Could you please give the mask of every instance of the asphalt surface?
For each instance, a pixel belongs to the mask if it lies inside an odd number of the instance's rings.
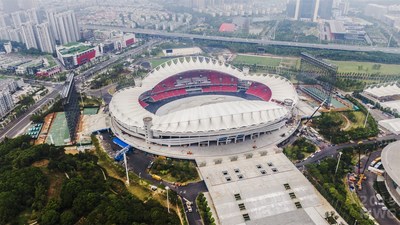
[[[376,174],[370,172],[366,169],[364,174],[368,177],[362,184],[362,190],[357,192],[360,199],[364,206],[377,221],[381,225],[400,225],[400,221],[396,219],[396,218],[390,211],[386,210],[382,210],[383,205],[375,204],[379,202],[376,197],[376,192],[373,186],[374,182],[377,178]],[[381,155],[381,151],[376,151],[378,152],[373,152],[369,160],[367,161],[368,157],[361,158],[361,166],[365,165],[366,162],[368,166],[375,159]]]
[[[328,157],[332,157],[336,155],[337,154],[339,150],[350,147],[353,147],[359,145],[356,143],[343,143],[345,144],[336,145],[328,147],[323,150],[319,152],[314,154],[314,156],[307,159],[301,162],[296,164],[298,168],[311,163],[315,163]],[[393,139],[400,140],[400,135],[386,135],[388,136],[380,137],[376,138],[376,140],[362,140],[363,144],[372,144],[376,142],[376,141],[389,140]]]
[[[102,70],[115,63],[119,60],[129,56],[133,56],[138,55],[143,53],[143,51],[150,47],[151,47],[156,44],[160,41],[152,40],[144,44],[132,49],[125,52],[119,55],[116,55],[112,57],[108,60],[95,65],[82,73],[76,76],[75,77],[75,81],[77,85],[83,81],[88,79],[98,71]]]
[[[41,84],[47,86],[53,86],[54,90],[52,91],[43,98],[30,107],[27,112],[24,113],[19,117],[15,119],[6,126],[0,132],[0,141],[4,140],[5,137],[14,137],[20,134],[23,129],[30,123],[30,116],[38,111],[51,100],[57,97],[62,89],[62,84],[51,82],[43,81],[39,81],[27,79],[26,82],[32,84]],[[117,56],[113,57],[108,60],[98,64],[84,72],[76,76],[75,79],[77,85],[97,72],[111,65],[121,59],[128,56],[132,56],[140,54],[146,49],[158,43],[155,39],[133,49],[127,51]],[[107,92],[103,95],[106,102],[111,101],[111,96]]]
[[[62,85],[56,85],[52,91],[40,100],[38,101],[33,105],[27,111],[17,118],[15,119],[6,126],[4,128],[0,133],[0,141],[4,140],[5,137],[13,138],[14,137],[21,133],[22,130],[31,122],[30,119],[31,115],[32,115],[38,111],[44,106],[57,97],[62,88]]]
[[[162,184],[177,192],[180,197],[184,199],[184,207],[186,211],[186,215],[188,219],[189,225],[200,225],[202,224],[200,216],[196,205],[195,200],[197,196],[200,192],[206,192],[208,191],[204,181],[189,184],[186,186],[178,187],[170,183],[163,181],[158,181],[152,178],[147,169],[151,162],[155,158],[150,154],[146,153],[139,150],[135,149],[133,153],[127,154],[128,169],[138,175],[142,178],[148,180],[152,184],[156,186]],[[105,147],[108,154],[112,156],[121,148],[112,142],[111,137],[109,133],[102,133],[103,140],[107,143]],[[188,212],[185,200],[188,200],[193,203],[192,208],[192,212]]]
[[[84,28],[89,29],[109,29],[113,30],[117,29],[126,32],[133,32],[137,34],[141,34],[169,38],[185,38],[195,40],[195,39],[206,40],[229,42],[243,43],[254,44],[267,45],[286,46],[299,47],[319,49],[336,50],[356,51],[365,52],[372,52],[379,51],[387,53],[400,54],[400,48],[391,48],[368,46],[354,46],[350,45],[328,44],[319,44],[303,43],[295,42],[279,41],[271,40],[253,39],[239,38],[227,37],[213,36],[199,35],[183,33],[171,33],[163,31],[144,29],[130,28],[115,26],[88,25],[83,25]]]

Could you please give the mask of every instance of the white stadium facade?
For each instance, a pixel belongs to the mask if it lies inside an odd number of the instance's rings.
[[[155,68],[134,87],[122,89],[115,93],[109,105],[109,123],[112,131],[118,139],[135,148],[153,154],[175,158],[195,160],[202,178],[207,186],[206,196],[211,208],[216,224],[225,225],[263,224],[286,225],[329,225],[325,218],[326,212],[334,212],[333,208],[317,191],[276,145],[286,141],[299,127],[303,107],[295,88],[285,77],[267,74],[256,74],[250,75],[228,64],[207,57],[185,57],[171,60]],[[342,218],[338,218],[338,223],[348,225]]]
[[[298,97],[295,88],[286,78],[275,75],[253,76],[244,74],[240,69],[213,59],[204,57],[185,57],[172,60],[158,66],[147,75],[137,87],[127,88],[115,93],[109,106],[114,132],[118,136],[127,135],[133,139],[141,139],[147,143],[170,147],[175,146],[205,146],[236,143],[268,134],[285,126],[288,120],[292,118],[294,109],[298,101]],[[162,110],[167,105],[173,105],[177,100],[181,102],[167,110]],[[202,98],[198,105],[192,103],[192,98]],[[227,101],[210,101],[219,97]],[[185,108],[185,104],[192,106]]]

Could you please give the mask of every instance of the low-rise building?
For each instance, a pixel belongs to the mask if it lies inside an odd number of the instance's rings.
[[[86,43],[74,42],[66,45],[58,46],[56,48],[57,56],[58,58],[66,68],[74,68],[78,66],[82,65],[92,60],[101,55],[100,50],[98,45],[93,45],[90,43]]]

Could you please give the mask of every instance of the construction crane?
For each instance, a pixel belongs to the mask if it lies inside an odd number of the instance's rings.
[[[129,146],[126,146],[126,147],[122,149],[117,152],[114,158],[115,160],[120,161],[117,159],[121,159],[121,157],[123,157],[125,166],[126,174],[126,179],[127,179],[126,181],[129,186],[130,183],[129,176],[128,172],[127,163],[126,153],[130,150],[131,146],[127,145]]]
[[[371,150],[368,155],[367,161],[365,163],[362,171],[360,174],[361,160],[359,161],[358,170],[359,171],[358,178],[359,178],[357,184],[358,190],[361,191],[362,189],[362,183],[365,178],[366,180],[365,171],[367,166],[370,158],[372,154]],[[361,150],[359,153],[360,156],[361,152]]]
[[[307,126],[306,126],[307,124],[312,118],[316,113],[325,103],[328,99],[325,99],[315,110],[311,115],[306,121],[303,126],[303,128],[302,126],[299,130],[299,134],[298,134],[299,136],[302,132]]]

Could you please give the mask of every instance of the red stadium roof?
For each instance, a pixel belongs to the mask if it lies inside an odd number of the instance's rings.
[[[236,25],[232,23],[225,23],[221,24],[221,25],[219,29],[219,32],[234,32],[236,28]]]

